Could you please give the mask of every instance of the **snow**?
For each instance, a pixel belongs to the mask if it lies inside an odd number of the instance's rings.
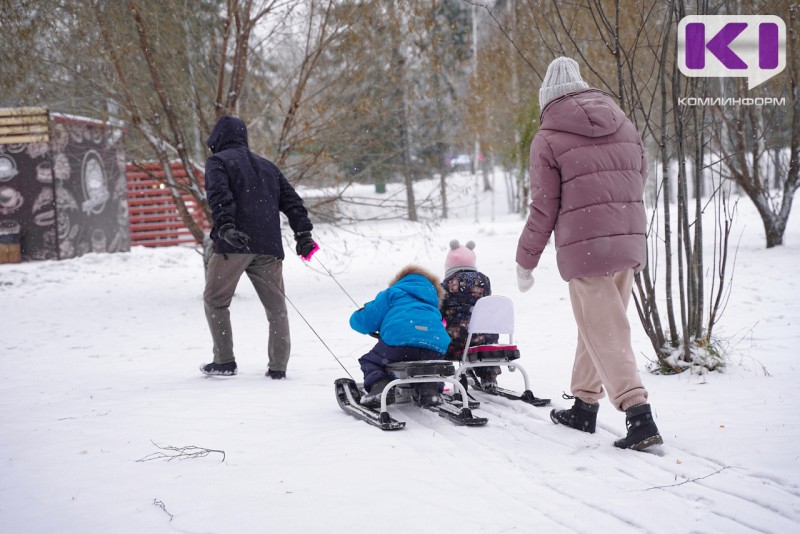
[[[741,235],[731,298],[717,331],[728,340],[728,361],[723,373],[657,376],[644,372],[651,350],[632,305],[630,315],[639,365],[665,444],[642,452],[618,450],[611,443],[625,432],[624,415],[602,400],[596,435],[585,434],[550,423],[549,410],[486,396],[476,414],[490,418],[485,427],[465,428],[409,405],[389,407],[394,417],[408,423],[403,431],[383,432],[343,413],[335,401],[333,381],[348,374],[361,380],[357,360],[375,341],[349,329],[347,320],[355,305],[371,299],[403,265],[415,261],[441,275],[449,240],[475,240],[479,268],[491,278],[494,293],[511,297],[516,309],[515,337],[536,396],[552,398],[555,407],[565,407],[576,335],[566,284],[559,278],[552,246],[546,251],[532,290],[522,295],[515,287],[514,254],[522,220],[505,212],[505,192],[482,193],[482,211],[476,223],[470,188],[476,182],[468,175],[453,179],[451,219],[435,224],[414,224],[393,220],[340,229],[318,226],[314,233],[323,248],[309,265],[289,254],[284,267],[294,347],[286,381],[266,379],[266,318],[251,285],[243,278],[231,308],[239,376],[227,378],[204,378],[196,367],[211,360],[211,343],[202,309],[203,273],[201,256],[192,248],[135,249],[128,254],[89,255],[66,261],[0,266],[0,349],[5,367],[0,382],[0,533],[134,533],[203,532],[207,533],[498,532],[798,532],[800,527],[800,432],[797,348],[800,344],[800,286],[796,276],[800,234],[797,215],[790,219],[784,247],[764,250],[763,228],[749,200],[741,201],[732,242]],[[222,451],[191,459],[142,461],[162,448],[192,446]],[[519,390],[522,375],[504,371],[500,385]]]

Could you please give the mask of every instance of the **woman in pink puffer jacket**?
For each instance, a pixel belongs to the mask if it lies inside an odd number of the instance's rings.
[[[626,412],[627,436],[615,442],[615,446],[640,450],[662,442],[647,401],[648,395],[638,375],[627,314],[634,274],[646,265],[646,216],[642,198],[647,172],[642,140],[632,123],[609,95],[589,87],[580,75],[578,63],[562,56],[550,64],[540,90],[541,126],[532,143],[530,155],[530,214],[519,240],[516,256],[519,289],[526,292],[533,284],[533,272],[551,235],[554,231],[559,273],[568,282],[572,306],[579,333],[571,384],[573,408],[551,411],[552,422],[590,433],[595,431],[599,401],[607,391],[614,408]]]

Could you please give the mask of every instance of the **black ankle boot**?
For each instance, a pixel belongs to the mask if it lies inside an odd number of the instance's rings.
[[[439,383],[419,383],[413,388],[412,399],[421,406],[426,407],[433,407],[441,405],[443,401],[440,392]]]
[[[575,400],[573,407],[567,410],[552,410],[550,414],[551,420],[556,424],[562,424],[581,431],[590,433],[594,433],[596,428],[596,420],[599,409],[599,403],[595,404],[589,404],[575,397],[564,394],[562,398]]]
[[[653,420],[651,409],[649,404],[642,404],[629,408],[626,412],[626,417],[627,437],[613,442],[616,447],[627,449],[642,450],[650,446],[664,443],[657,427]]]
[[[367,394],[362,396],[359,403],[363,406],[371,408],[379,408],[381,404],[381,397],[384,389],[392,380],[388,378],[382,378],[371,385]],[[395,403],[395,393],[393,387],[387,394],[386,401],[387,405]]]
[[[237,363],[235,361],[221,364],[215,363],[211,363],[200,366],[200,369],[203,374],[210,376],[232,376],[237,374]]]

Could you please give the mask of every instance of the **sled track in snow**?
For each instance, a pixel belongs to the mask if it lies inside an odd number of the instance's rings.
[[[474,411],[476,415],[489,417],[489,423],[481,429],[443,428],[448,424],[429,412],[417,414],[412,410],[404,410],[404,416],[435,431],[456,447],[476,450],[478,458],[495,457],[508,462],[531,477],[531,485],[519,494],[512,493],[514,500],[534,509],[569,530],[588,531],[593,521],[589,517],[603,516],[604,525],[611,520],[618,522],[620,529],[647,532],[664,532],[691,529],[732,532],[784,532],[796,530],[800,524],[800,488],[775,476],[749,472],[747,466],[728,466],[719,461],[667,443],[642,452],[613,449],[613,441],[622,435],[601,424],[594,435],[584,434],[553,424],[548,416],[552,407],[533,407],[521,402],[494,396],[475,394],[481,405]],[[676,524],[654,525],[646,513],[650,504],[676,510]],[[593,495],[580,485],[587,477],[599,477],[608,484],[609,495]],[[608,497],[649,504],[630,507],[628,514],[609,511],[603,504]],[[548,506],[546,511],[538,504],[563,500],[565,512],[553,512],[559,506]],[[581,503],[581,518],[575,518],[574,501]],[[678,512],[686,507],[687,500],[696,506],[688,513]],[[524,454],[507,452],[511,450],[526,450]],[[607,448],[616,452],[609,457]]]

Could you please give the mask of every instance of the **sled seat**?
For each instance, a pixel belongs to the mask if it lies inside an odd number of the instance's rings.
[[[386,365],[386,370],[394,375],[399,379],[429,376],[439,377],[444,376],[453,376],[455,372],[455,368],[453,362],[444,360],[422,360],[420,361],[398,362],[391,363]]]
[[[450,384],[453,401],[461,401],[469,398],[465,387],[455,376],[455,367],[453,361],[441,360],[422,360],[418,361],[395,362],[387,364],[385,368],[387,372],[393,375],[394,379],[385,386],[381,394],[381,417],[386,412],[387,396],[392,388],[397,388],[395,402],[408,402],[408,391],[416,388],[419,384],[434,383],[440,391],[442,383]],[[481,425],[486,423],[486,418],[476,418],[472,416],[470,409],[479,405],[469,400],[468,406],[455,406],[446,402],[433,408],[440,415],[450,419],[458,424],[473,425]]]
[[[466,351],[466,358],[468,362],[483,362],[487,361],[494,362],[505,362],[515,360],[520,358],[520,352],[515,344],[490,344],[488,345],[482,345],[471,347]]]

